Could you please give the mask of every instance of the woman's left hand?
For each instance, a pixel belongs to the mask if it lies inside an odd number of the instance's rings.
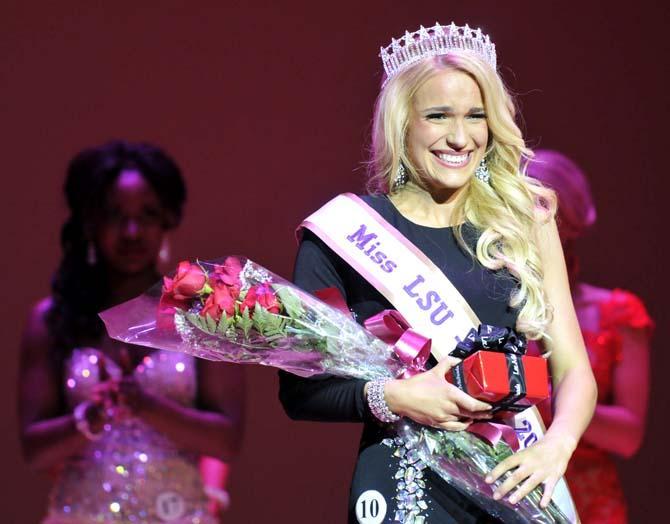
[[[121,378],[116,383],[119,404],[124,408],[136,415],[149,406],[152,397],[139,383],[134,375],[135,367],[132,362],[130,355],[126,347],[122,347],[119,353],[119,363],[123,373]]]
[[[149,406],[151,402],[152,396],[145,390],[142,387],[133,375],[123,375],[117,383],[117,388],[119,404],[128,409],[134,414],[138,414]]]
[[[540,503],[543,508],[549,505],[555,486],[565,472],[570,458],[577,444],[571,436],[547,435],[533,445],[508,457],[495,467],[486,478],[487,483],[492,484],[507,471],[512,472],[494,492],[494,499],[498,500],[506,496],[513,488],[518,487],[509,498],[510,503],[515,504],[527,495],[540,484],[544,484],[543,496]]]

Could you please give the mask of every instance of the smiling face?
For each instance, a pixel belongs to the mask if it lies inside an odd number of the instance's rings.
[[[406,141],[407,152],[422,181],[431,192],[453,192],[465,186],[472,177],[477,166],[485,155],[489,134],[483,100],[479,86],[471,76],[459,70],[447,69],[437,73],[427,80],[417,91],[412,99]]]
[[[121,172],[108,192],[103,218],[96,231],[96,245],[102,257],[111,269],[123,274],[135,274],[155,266],[164,234],[164,211],[157,194],[139,171],[132,169],[128,169]]]

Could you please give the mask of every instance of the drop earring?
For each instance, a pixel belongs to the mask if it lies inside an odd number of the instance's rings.
[[[86,261],[89,266],[95,266],[97,263],[97,257],[95,245],[92,241],[89,241],[87,245]]]
[[[169,242],[167,237],[163,237],[160,250],[158,256],[159,262],[164,265],[168,264],[170,260],[170,251]]]
[[[408,177],[405,166],[401,162],[398,166],[397,172],[393,182],[393,191],[396,191],[403,187],[408,181],[409,177]]]
[[[490,181],[490,174],[487,162],[483,157],[476,169],[474,175],[476,179],[483,183],[488,184]]]

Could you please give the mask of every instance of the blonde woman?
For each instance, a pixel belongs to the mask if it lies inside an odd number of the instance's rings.
[[[555,207],[551,192],[525,178],[520,168],[523,159],[531,155],[515,122],[514,105],[496,70],[495,47],[482,32],[452,25],[417,30],[381,51],[386,75],[375,109],[373,125],[370,194],[362,200],[437,265],[484,324],[514,327],[530,339],[543,339],[548,350],[555,397],[555,419],[543,439],[499,464],[486,479],[491,484],[508,470],[513,474],[496,489],[494,498],[510,500],[497,515],[505,522],[521,521],[511,507],[535,487],[544,483],[542,505],[546,505],[592,415],[597,392],[572,303],[561,246],[553,216]],[[480,503],[425,469],[419,472],[426,488],[409,494],[395,472],[403,465],[389,439],[388,423],[400,417],[452,431],[465,431],[474,420],[490,418],[490,406],[469,396],[447,382],[444,376],[459,360],[448,356],[429,370],[410,379],[368,382],[327,377],[308,380],[281,374],[280,397],[289,416],[296,419],[364,422],[362,441],[351,488],[349,522],[370,522],[371,510],[390,519],[425,518],[424,522],[498,522],[481,508]],[[337,287],[360,322],[384,309],[394,308],[365,276],[351,267],[318,236],[306,230],[296,260],[294,281],[308,291]],[[372,492],[375,505],[365,504]]]

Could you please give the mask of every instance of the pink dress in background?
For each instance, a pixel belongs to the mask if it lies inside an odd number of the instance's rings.
[[[626,503],[615,464],[609,453],[582,440],[578,446],[568,466],[566,476],[581,519],[582,524],[625,524],[627,520]],[[631,293],[615,288],[607,301],[600,303],[599,331],[583,331],[584,338],[590,361],[598,387],[598,404],[612,403],[614,369],[622,360],[622,343],[619,328],[626,328],[649,331],[653,328],[653,323],[640,299]]]
[[[109,426],[100,440],[92,441],[77,455],[69,458],[63,466],[50,495],[48,514],[43,524],[65,524],[124,523],[143,524],[167,522],[174,524],[213,524],[217,522],[207,511],[208,499],[200,477],[197,456],[181,451],[166,437],[138,418],[131,417]],[[193,358],[182,354],[163,351],[156,351],[142,360],[133,373],[140,385],[145,389],[185,405],[193,405],[196,394],[196,370]],[[65,395],[70,409],[87,398],[91,389],[98,383],[98,360],[102,354],[91,348],[74,349],[65,369]],[[119,377],[122,373],[115,363],[105,358],[106,368],[111,377]]]

